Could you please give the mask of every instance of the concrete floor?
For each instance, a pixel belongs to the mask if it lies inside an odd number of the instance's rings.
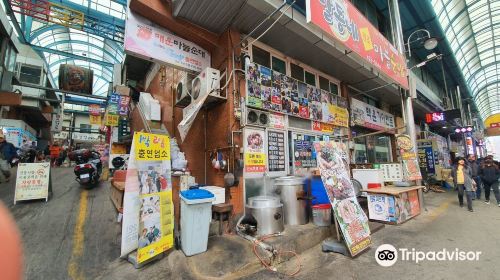
[[[428,211],[401,225],[395,226],[389,225],[372,235],[373,245],[371,249],[354,259],[331,253],[326,254],[317,246],[301,254],[301,270],[295,279],[494,279],[498,279],[500,258],[500,208],[494,203],[487,205],[480,201],[474,201],[474,214],[463,208],[459,208],[455,191],[443,194],[431,193],[425,195]],[[120,225],[115,222],[116,214],[108,195],[108,183],[102,183],[100,187],[87,191],[80,189],[70,168],[58,168],[53,170],[53,196],[48,202],[36,201],[13,204],[14,182],[0,184],[0,199],[9,207],[19,226],[24,244],[25,266],[25,279],[209,279],[200,271],[193,272],[193,263],[201,258],[186,258],[181,251],[173,251],[166,257],[139,270],[134,269],[131,264],[119,259],[120,237]],[[448,249],[452,250],[481,251],[480,261],[449,261],[437,262],[425,261],[418,264],[399,261],[392,267],[385,268],[378,265],[374,258],[376,248],[383,243],[393,244],[396,248],[413,248],[424,251]],[[263,270],[256,260],[224,276],[225,279],[287,279],[277,273]],[[293,259],[277,269],[288,271],[295,270],[295,263]],[[219,241],[212,240],[208,248],[216,248]],[[239,237],[230,237],[233,242],[240,242]],[[251,252],[240,252],[251,259]],[[222,266],[225,262],[216,262]]]

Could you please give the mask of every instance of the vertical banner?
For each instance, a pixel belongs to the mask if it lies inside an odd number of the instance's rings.
[[[265,147],[266,143],[265,133],[264,129],[254,128],[244,128],[244,167],[246,174],[257,174],[262,175],[266,170],[266,154]]]
[[[317,165],[320,171],[322,180],[340,228],[347,246],[352,256],[355,256],[366,249],[371,245],[370,228],[369,230],[368,219],[358,202],[355,193],[348,171],[348,167],[345,165],[342,153],[343,147],[337,146],[340,144],[332,141],[327,142],[322,141],[320,142],[314,142],[314,147],[317,154]]]
[[[50,179],[50,163],[19,163],[17,173],[15,189],[14,204],[17,201],[39,199],[44,199],[48,200]]]
[[[125,185],[123,212],[121,257],[123,257],[138,248],[137,257],[139,264],[167,250],[173,246],[173,211],[170,154],[170,141],[169,136],[136,132],[133,138]]]
[[[403,172],[403,176],[405,180],[418,180],[422,179],[420,171],[419,163],[418,163],[416,151],[415,152],[416,147],[413,146],[410,136],[405,134],[399,134],[396,138],[396,144],[401,156],[402,160]]]
[[[61,114],[55,114],[57,115],[53,115],[51,127],[51,131],[54,132],[60,132],[62,131],[63,121],[63,115]]]

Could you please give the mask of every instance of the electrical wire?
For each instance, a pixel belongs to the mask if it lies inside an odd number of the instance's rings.
[[[296,259],[297,269],[292,273],[287,273],[278,271],[277,269],[271,266],[272,260],[269,261],[269,263],[264,260],[257,252],[257,246],[261,242],[272,237],[276,237],[282,235],[280,234],[269,234],[271,235],[266,235],[261,237],[257,239],[253,242],[253,251],[256,256],[263,265],[270,271],[276,272],[281,274],[287,276],[291,277],[296,275],[300,272],[301,268],[301,261],[300,257],[296,252],[292,251],[283,251],[275,250],[273,247],[273,257],[280,257],[285,255],[288,254],[296,257]]]
[[[249,44],[247,45],[252,45],[253,43],[257,41],[271,29],[281,18],[295,3],[298,0],[294,0],[285,10],[281,12],[281,14],[266,30]]]

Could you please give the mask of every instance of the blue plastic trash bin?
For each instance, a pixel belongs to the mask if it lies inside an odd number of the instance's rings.
[[[210,223],[211,219],[211,213],[212,201],[216,199],[211,192],[201,189],[192,189],[192,190],[181,191],[181,246],[182,250],[186,256],[190,256],[205,252],[207,249]]]

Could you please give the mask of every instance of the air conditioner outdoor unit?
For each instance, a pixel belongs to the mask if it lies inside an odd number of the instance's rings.
[[[185,75],[177,85],[175,92],[176,100],[176,106],[179,107],[184,107],[188,106],[191,102],[192,80],[186,72]]]
[[[200,99],[207,95],[219,96],[220,82],[220,71],[216,69],[210,68],[206,68],[195,78],[193,79],[192,84],[191,97],[192,95],[192,101],[195,102]]]
[[[269,113],[267,112],[248,108],[245,113],[246,113],[245,117],[246,125],[260,126],[267,127],[269,124]]]

